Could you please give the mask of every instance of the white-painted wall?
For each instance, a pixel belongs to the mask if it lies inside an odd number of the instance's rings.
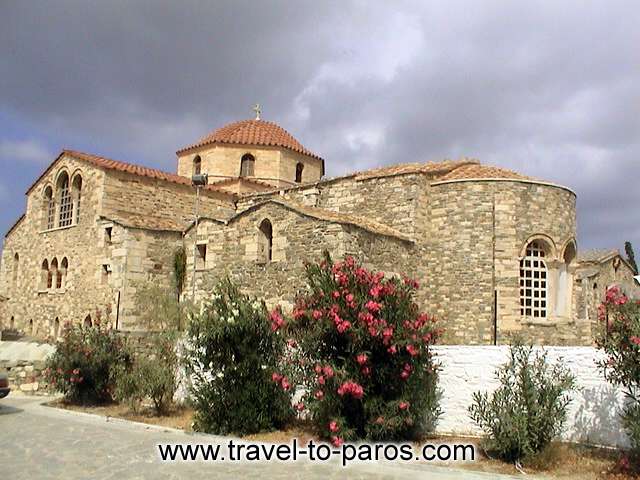
[[[601,445],[616,446],[628,446],[628,441],[620,424],[618,413],[623,403],[624,396],[620,390],[612,387],[603,378],[595,363],[602,354],[592,347],[561,347],[549,346],[544,348],[548,353],[548,360],[555,361],[562,357],[575,376],[580,390],[574,393],[568,417],[564,438],[571,441]],[[494,373],[496,368],[507,362],[509,348],[505,346],[439,346],[434,348],[437,360],[441,363],[440,384],[443,396],[441,402],[443,412],[437,428],[438,433],[469,434],[478,435],[480,432],[470,419],[467,410],[472,401],[472,394],[476,391],[493,391],[498,385]]]

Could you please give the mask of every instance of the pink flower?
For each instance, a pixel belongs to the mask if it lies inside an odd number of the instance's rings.
[[[314,368],[315,373],[318,374],[322,373],[322,366],[320,364],[316,364]]]
[[[293,315],[294,319],[298,320],[299,319],[305,315],[305,310],[300,308],[296,308],[295,310],[294,308]]]
[[[340,296],[340,292],[338,291],[334,291],[332,294],[332,295],[334,299],[338,299]]]
[[[397,352],[397,347],[395,345],[391,345],[387,350],[389,354],[395,355]]]
[[[337,325],[337,329],[339,333],[344,333],[349,327],[350,329],[351,324],[349,321],[343,321]]]
[[[335,436],[333,436],[332,439],[332,444],[336,447],[340,447],[344,442],[344,441],[341,437]]]
[[[290,384],[287,378],[288,377],[283,377],[282,380],[281,385],[284,391],[288,391],[290,388]]]
[[[372,300],[370,300],[365,304],[365,309],[366,307],[370,312],[375,313],[379,312],[381,308],[381,304]]]
[[[404,380],[405,380],[410,376],[410,372],[405,370],[401,372],[400,377]]]
[[[378,417],[377,417],[374,423],[378,424],[379,425],[383,424],[384,422],[384,417],[380,416]]]
[[[362,386],[352,381],[347,381],[340,386],[337,391],[340,396],[347,394],[351,396],[356,399],[360,399],[363,397],[364,391]]]
[[[325,380],[324,376],[321,376],[317,377],[317,380],[318,384],[323,385],[325,384]]]
[[[347,256],[345,260],[345,263],[347,267],[352,268],[355,264],[355,259],[351,256]]]
[[[334,433],[338,431],[340,429],[336,421],[332,421],[330,422],[329,423],[329,430]]]
[[[276,331],[283,326],[284,322],[284,320],[278,309],[276,309],[271,312],[270,316],[271,324],[272,331]]]
[[[348,294],[347,294],[345,298],[347,302],[353,302],[354,298],[354,295],[350,293]]]
[[[322,312],[319,310],[313,310],[312,317],[316,320],[320,319],[322,316]]]
[[[321,390],[317,390],[314,395],[316,399],[321,400],[323,399],[324,395],[323,391]]]
[[[640,346],[640,337],[636,336],[631,336],[630,339],[630,341],[636,345]]]
[[[366,366],[362,368],[362,374],[366,376],[369,376],[371,374],[371,370],[370,367]]]
[[[357,355],[356,360],[359,365],[364,365],[368,360],[368,358],[366,354],[362,353],[362,354]]]
[[[401,401],[398,406],[400,410],[407,410],[409,408],[410,404],[407,402]]]
[[[323,366],[322,371],[327,378],[332,378],[334,374],[334,372],[331,366],[328,365],[324,367]]]
[[[276,383],[280,383],[283,377],[283,376],[275,372],[272,375],[272,381]]]
[[[412,356],[415,356],[419,354],[419,352],[412,344],[408,344],[406,347],[407,352]]]
[[[370,289],[369,294],[374,298],[378,298],[382,289],[383,288],[378,285],[375,285]]]
[[[72,371],[72,372],[74,375],[78,375],[80,372],[81,371],[77,368]]]
[[[304,403],[300,402],[295,405],[296,410],[300,412],[301,411],[303,411],[305,407]]]

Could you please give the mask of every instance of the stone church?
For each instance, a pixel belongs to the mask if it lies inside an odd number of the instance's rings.
[[[615,251],[578,252],[576,238],[576,194],[569,188],[469,159],[392,165],[325,179],[325,162],[277,124],[259,119],[234,122],[177,151],[176,174],[64,149],[26,191],[26,211],[5,234],[0,275],[0,328],[38,337],[58,336],[64,322],[92,324],[98,317],[121,331],[141,331],[136,291],[141,282],[171,282],[175,251],[183,245],[188,256],[183,298],[201,300],[218,280],[227,275],[239,282],[245,291],[289,308],[304,279],[303,262],[320,259],[326,249],[337,259],[351,254],[371,268],[418,279],[421,286],[417,299],[424,310],[437,316],[446,330],[446,344],[501,344],[517,333],[536,344],[590,344],[598,326],[596,309],[608,285],[621,285],[629,294],[638,295],[631,266]],[[193,174],[206,181],[201,187],[193,186]]]

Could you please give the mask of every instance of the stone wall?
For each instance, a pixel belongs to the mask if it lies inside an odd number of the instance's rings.
[[[29,394],[47,394],[49,390],[47,382],[44,375],[45,365],[47,357],[52,354],[55,349],[52,345],[20,341],[2,341],[0,344],[0,372],[4,372],[8,374],[10,388],[14,391],[18,391]]]
[[[102,237],[104,233],[97,225],[100,209],[104,176],[103,172],[84,163],[64,156],[50,169],[28,193],[25,219],[4,238],[2,269],[0,276],[0,295],[7,297],[3,311],[5,316],[3,323],[8,324],[13,317],[17,329],[41,337],[54,333],[57,318],[60,328],[65,321],[80,322],[88,315],[94,316],[98,310],[107,318],[115,303],[114,291],[108,285],[101,282],[102,266],[104,254]],[[44,188],[55,185],[59,174],[64,171],[71,176],[80,173],[83,179],[79,222],[74,209],[74,220],[71,226],[44,230]],[[50,265],[55,261],[61,269],[64,258],[69,265],[58,289],[54,276],[51,288],[47,288],[47,275],[43,268],[44,260]],[[18,274],[15,282],[13,260],[16,252],[19,256]]]
[[[628,441],[621,426],[618,414],[623,402],[623,393],[605,382],[595,363],[600,357],[600,353],[592,347],[545,347],[550,362],[562,357],[576,378],[580,391],[573,392],[565,432],[562,437],[566,440],[590,444],[627,447]],[[443,394],[441,402],[443,413],[437,427],[437,432],[462,435],[481,433],[470,419],[467,410],[472,401],[472,394],[477,391],[492,392],[499,385],[493,374],[496,368],[508,361],[508,346],[438,346],[434,348],[436,358],[442,365],[439,385]]]
[[[200,265],[196,275],[197,298],[201,298],[223,277],[228,276],[240,284],[244,292],[264,299],[271,305],[279,302],[286,308],[292,307],[295,294],[305,283],[304,263],[321,261],[324,250],[328,250],[336,260],[342,258],[348,253],[367,261],[389,272],[397,272],[409,267],[410,256],[406,254],[411,248],[411,243],[389,237],[376,236],[356,227],[342,225],[312,218],[277,204],[267,203],[235,218],[227,225],[205,220],[200,226],[198,234],[198,243],[207,245],[205,265]],[[261,234],[258,227],[265,218],[271,222],[273,232],[272,261],[265,262],[259,251]],[[193,264],[193,228],[185,238],[188,255],[188,268],[186,294],[190,296]]]
[[[435,313],[445,322],[446,334],[445,340],[449,343],[491,343],[496,341],[494,329],[494,300],[497,306],[497,343],[507,343],[512,336],[517,334],[534,343],[558,344],[589,344],[591,340],[589,322],[578,322],[572,316],[556,315],[553,309],[553,299],[556,294],[558,280],[552,270],[561,264],[564,246],[575,239],[575,195],[564,188],[541,184],[511,181],[463,181],[432,184],[428,207],[430,211],[427,237],[431,239],[426,251],[428,265],[427,276],[432,276],[426,302],[435,308]],[[542,236],[551,246],[551,251],[546,259],[550,277],[548,318],[533,320],[520,316],[519,261],[528,242]]]

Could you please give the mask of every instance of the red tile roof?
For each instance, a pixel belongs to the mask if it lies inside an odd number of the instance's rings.
[[[281,147],[309,156],[322,160],[322,158],[308,150],[294,138],[291,134],[275,123],[262,120],[244,120],[229,124],[218,129],[200,139],[197,143],[181,149],[177,153],[179,154],[191,149],[211,144],[226,144],[272,146]]]
[[[512,179],[521,180],[540,181],[538,180],[507,169],[491,166],[482,165],[478,162],[473,163],[461,164],[440,177],[438,180],[444,181],[451,180],[474,179]]]
[[[43,176],[48,172],[58,159],[65,155],[75,159],[89,163],[100,168],[118,171],[174,183],[191,186],[191,179],[181,176],[156,169],[114,160],[108,158],[76,151],[64,149],[56,159],[31,186],[27,191],[27,195],[31,191]],[[228,195],[232,195],[231,193],[220,190],[211,185],[205,187],[206,190],[213,191]]]

